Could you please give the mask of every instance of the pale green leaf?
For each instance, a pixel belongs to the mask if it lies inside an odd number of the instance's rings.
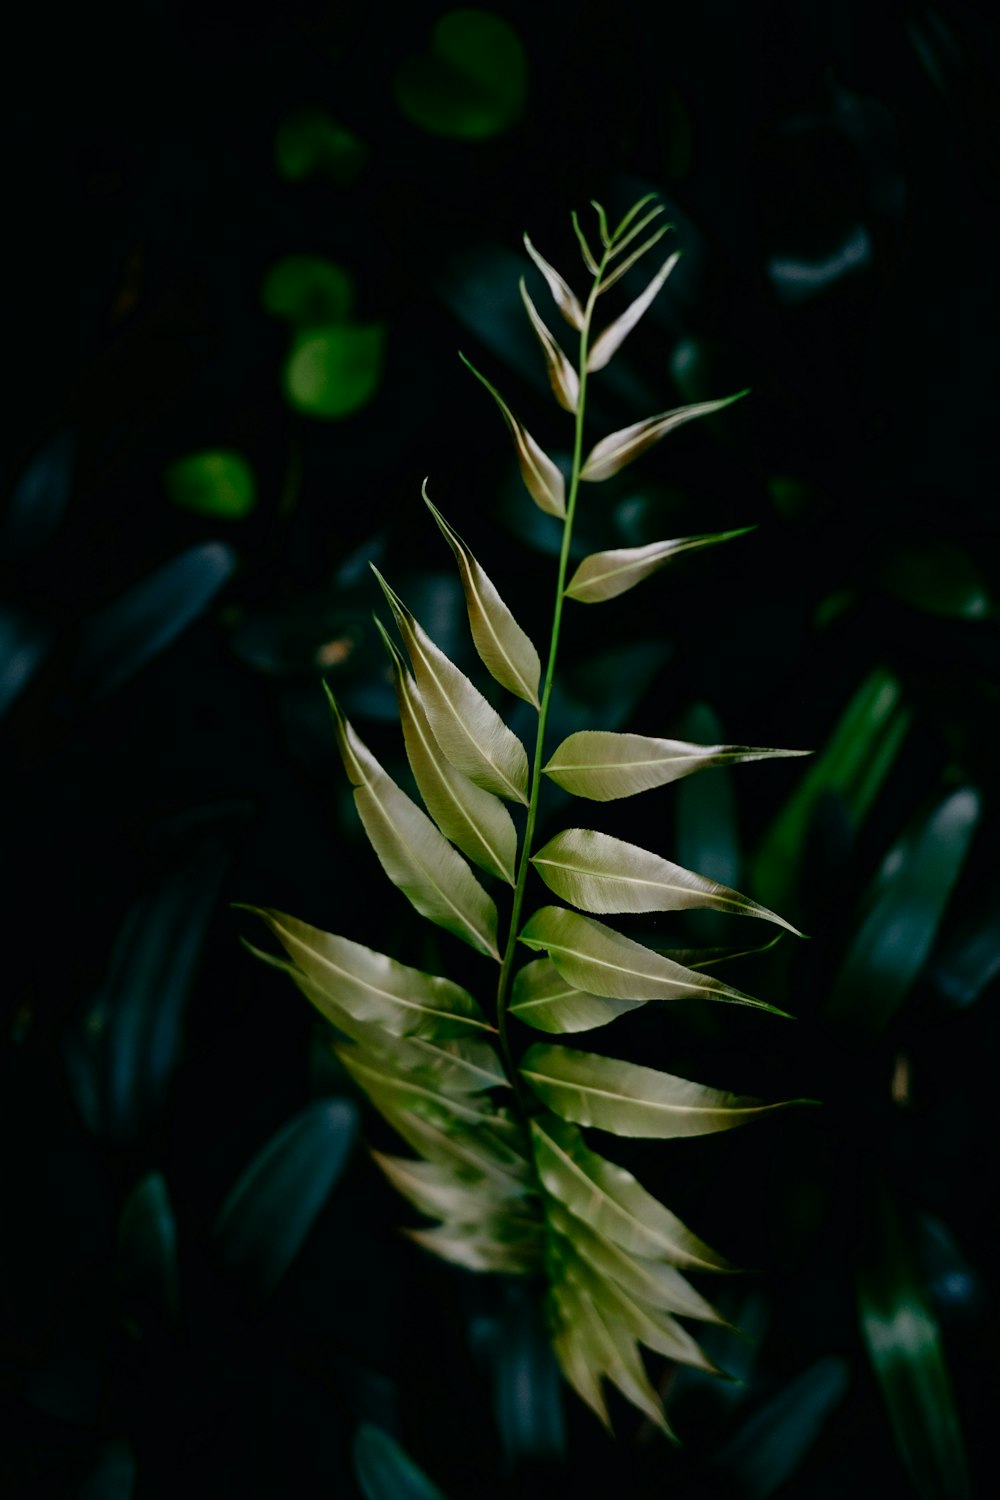
[[[416,1151],[429,1161],[462,1172],[482,1175],[509,1191],[519,1188],[526,1192],[534,1183],[533,1172],[525,1156],[508,1140],[506,1132],[498,1135],[495,1116],[491,1127],[481,1123],[474,1126],[448,1118],[432,1120],[409,1110],[396,1099],[383,1094],[373,1100],[389,1124]]]
[[[575,828],[561,831],[530,859],[547,886],[561,898],[586,911],[600,913],[650,912],[702,908],[765,919],[801,936],[787,921],[732,889],[664,859],[640,847],[596,831]]]
[[[619,596],[657,571],[681,553],[721,543],[747,533],[754,528],[748,527],[726,532],[658,542],[638,547],[612,550],[590,555],[581,561],[566,588],[566,595],[582,603],[600,602]]]
[[[466,864],[425,813],[391,780],[342,714],[332,695],[328,693],[334,717],[337,742],[347,774],[355,787],[354,797],[361,821],[386,874],[421,914],[462,938],[483,954],[498,959],[496,907]]]
[[[567,1034],[596,1028],[612,1021],[622,1014],[646,1002],[606,998],[590,994],[569,985],[549,959],[543,958],[528,963],[515,975],[509,1011],[523,1022],[549,1034]]]
[[[346,1043],[335,1048],[336,1054],[357,1085],[368,1095],[380,1110],[408,1111],[447,1128],[456,1121],[474,1125],[482,1124],[488,1127],[491,1123],[493,1104],[488,1096],[479,1097],[445,1092],[441,1085],[433,1081],[423,1081],[396,1072],[390,1060],[372,1054],[364,1045]]]
[[[565,517],[565,482],[561,471],[515,417],[497,390],[461,353],[462,361],[493,396],[511,433],[517,454],[521,475],[529,494],[542,511],[560,518]]]
[[[543,351],[549,381],[557,401],[565,410],[575,414],[580,394],[579,378],[576,371],[540,316],[527,290],[523,276],[520,282],[520,293],[530,321]]]
[[[549,1224],[572,1245],[577,1255],[586,1261],[598,1275],[611,1279],[634,1300],[665,1312],[727,1326],[731,1326],[676,1268],[654,1260],[646,1260],[627,1253],[619,1246],[599,1233],[584,1219],[566,1210],[558,1200],[547,1202],[546,1214]]]
[[[727,398],[693,404],[638,422],[611,434],[597,443],[588,456],[580,475],[581,479],[593,482],[601,481],[615,474],[672,431],[692,420],[719,411],[742,397],[748,391],[741,391]]]
[[[613,999],[644,1000],[698,998],[742,1004],[782,1015],[786,1013],[729,987],[712,976],[684,968],[664,956],[620,934],[601,923],[562,908],[547,906],[536,912],[522,930],[520,940],[533,950],[544,950],[565,979],[583,991]]]
[[[543,770],[559,786],[577,796],[597,801],[607,801],[625,797],[666,784],[698,771],[716,766],[767,759],[801,756],[812,752],[739,746],[700,745],[674,740],[602,731],[581,731],[571,735],[560,744]]]
[[[553,1318],[552,1346],[563,1375],[569,1384],[598,1417],[604,1427],[611,1431],[610,1420],[602,1392],[595,1354],[588,1341],[586,1331],[571,1308]],[[550,1307],[559,1307],[558,1293],[550,1298]]]
[[[583,309],[579,301],[559,272],[544,259],[534,246],[526,233],[523,238],[525,247],[529,255],[545,279],[555,302],[566,321],[577,331],[582,330],[584,319]]]
[[[248,907],[263,919],[302,973],[315,985],[317,1007],[338,1025],[340,1012],[395,1036],[419,1036],[438,1040],[470,1032],[492,1032],[477,1002],[465,989],[445,978],[430,975],[345,938],[322,931],[280,912]]]
[[[627,233],[623,232],[621,225],[616,233],[612,253],[610,259],[614,260],[658,217],[665,211],[664,205],[658,205],[633,223]],[[647,202],[652,200],[647,198]]]
[[[548,1108],[566,1119],[624,1136],[671,1138],[699,1135],[731,1129],[801,1101],[784,1101],[766,1106],[758,1100],[721,1091],[647,1067],[547,1043],[535,1043],[524,1056],[521,1066],[522,1075]]]
[[[528,766],[525,748],[475,686],[435,644],[373,566],[407,648],[422,701],[434,737],[451,764],[484,790],[527,804]]]
[[[674,1436],[667,1422],[660,1399],[652,1385],[643,1364],[634,1338],[615,1317],[597,1305],[590,1288],[584,1285],[574,1266],[564,1268],[556,1290],[556,1298],[565,1326],[577,1329],[596,1373],[607,1377],[632,1404],[674,1441]]]
[[[575,210],[571,214],[571,220],[585,266],[592,276],[600,275],[600,266],[589,246]]]
[[[443,1259],[471,1271],[521,1275],[537,1274],[542,1264],[542,1242],[539,1234],[505,1238],[496,1234],[471,1232],[467,1228],[442,1225],[428,1230],[408,1229],[404,1231],[408,1238]]]
[[[611,238],[606,213],[602,205],[596,199],[591,199],[590,203],[597,215],[600,239],[603,246],[607,249],[611,248]]]
[[[637,1300],[616,1283],[597,1270],[580,1253],[574,1241],[565,1240],[568,1274],[590,1297],[611,1332],[617,1325],[634,1339],[670,1359],[713,1374],[721,1373],[718,1367],[705,1355],[692,1335],[668,1313]]]
[[[651,192],[644,195],[631,206],[621,220],[611,236],[612,243],[618,248],[626,231],[636,218],[649,203],[653,202],[656,194]]]
[[[589,352],[587,360],[587,371],[591,373],[604,368],[652,303],[680,258],[680,252],[675,252],[666,262],[641,295],[637,298],[598,336]]]
[[[478,1037],[464,1037],[443,1041],[433,1041],[412,1037],[393,1037],[369,1027],[349,1034],[363,1045],[366,1055],[388,1065],[400,1075],[418,1082],[425,1082],[450,1096],[510,1086],[496,1051],[490,1043]]]
[[[423,497],[433,517],[452,550],[456,559],[466,599],[470,628],[477,651],[492,676],[510,691],[537,708],[539,703],[538,691],[541,669],[538,653],[530,639],[517,623],[491,581],[473,555],[429,499],[424,485]]]
[[[733,1271],[732,1265],[697,1237],[681,1221],[645,1189],[631,1173],[589,1149],[577,1127],[552,1115],[533,1118],[531,1126],[537,1173],[547,1193],[589,1224],[593,1230],[632,1255],[692,1269],[716,1272]]]
[[[461,1225],[475,1224],[487,1213],[518,1202],[526,1196],[526,1187],[511,1180],[499,1182],[495,1179],[446,1166],[438,1162],[409,1160],[372,1151],[373,1158],[395,1190],[425,1216]]]
[[[440,830],[477,865],[514,885],[517,836],[510,814],[499,799],[470,780],[446,758],[432,732],[421,694],[391,640],[376,621],[391,657],[395,689],[408,760],[423,801]]]

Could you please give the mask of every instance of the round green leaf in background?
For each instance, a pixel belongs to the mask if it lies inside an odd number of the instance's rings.
[[[230,520],[241,519],[252,512],[257,502],[256,483],[252,469],[240,454],[232,450],[218,449],[192,454],[171,464],[165,471],[164,482],[169,498],[181,508],[203,515]]]
[[[397,106],[410,121],[432,134],[466,140],[485,140],[503,132],[520,118],[524,107],[527,84],[527,67],[523,45],[507,22],[485,10],[460,8],[447,13],[436,22],[429,49],[404,61],[394,82]]]
[[[305,254],[296,254],[285,257],[271,268],[264,280],[261,292],[263,304],[267,311],[299,328],[338,323],[344,320],[351,310],[354,300],[354,283],[351,274],[342,266],[326,258]]]
[[[339,185],[344,186],[356,180],[365,167],[368,149],[353,133],[335,122],[326,111],[316,108],[307,108],[295,112],[284,120],[278,128],[275,140],[275,157],[279,173],[288,180],[299,181],[314,173],[323,173]]]
[[[332,325],[312,327],[296,338],[284,370],[284,385],[289,401],[297,409],[316,418],[335,419],[349,415],[370,399],[377,387],[382,369],[385,329],[382,323],[362,326]]]

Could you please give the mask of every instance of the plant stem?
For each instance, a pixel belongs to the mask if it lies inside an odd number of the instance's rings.
[[[525,1117],[533,1111],[534,1101],[524,1084],[512,1053],[508,1031],[508,1011],[523,904],[532,850],[541,784],[544,744],[557,658],[573,524],[582,466],[588,348],[592,315],[609,254],[606,249],[585,306],[580,338],[579,373],[580,388],[576,410],[573,454],[559,563],[548,658],[540,704],[531,778],[528,810],[518,867],[508,935],[502,961],[497,994],[497,1021],[503,1065],[514,1090],[519,1109]]]

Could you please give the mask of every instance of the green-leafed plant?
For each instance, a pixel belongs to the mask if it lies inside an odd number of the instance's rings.
[[[582,486],[607,479],[681,424],[723,409],[734,397],[686,406],[636,423],[584,449],[587,383],[611,358],[662,288],[679,257],[672,253],[640,296],[595,336],[594,323],[603,297],[667,232],[655,222],[662,210],[643,198],[613,231],[596,203],[600,248],[593,251],[574,215],[574,227],[592,284],[583,303],[525,237],[527,250],[580,343],[575,364],[564,354],[521,283],[525,309],[542,347],[554,395],[575,422],[569,482],[482,375],[512,434],[524,483],[535,504],[564,523],[546,665],[475,557],[423,492],[428,509],[458,562],[475,649],[496,681],[538,712],[532,755],[475,685],[445,656],[381,575],[378,579],[410,662],[380,625],[392,666],[407,755],[426,813],[390,779],[330,695],[335,736],[362,823],[387,875],[420,913],[472,947],[484,959],[483,993],[496,986],[492,1012],[465,987],[274,911],[259,912],[288,955],[277,962],[338,1032],[337,1053],[350,1075],[416,1156],[375,1156],[386,1177],[432,1226],[411,1231],[417,1243],[470,1270],[544,1277],[552,1344],[567,1380],[606,1423],[602,1377],[668,1433],[662,1403],[645,1370],[639,1346],[705,1369],[714,1368],[678,1318],[724,1321],[683,1273],[732,1269],[634,1178],[584,1141],[581,1125],[627,1137],[670,1138],[727,1130],[782,1107],[710,1088],[647,1066],[546,1040],[523,1047],[520,1026],[558,1037],[592,1030],[647,1002],[692,997],[775,1010],[706,972],[725,952],[656,952],[595,917],[705,907],[790,924],[737,892],[606,833],[569,826],[538,847],[535,826],[545,777],[575,797],[603,802],[648,791],[709,767],[801,752],[681,742],[592,729],[547,747],[546,732],[565,602],[606,602],[638,584],[681,552],[723,542],[740,532],[697,536],[588,555],[568,577],[572,526]],[[510,889],[505,920],[470,864]],[[525,907],[532,870],[560,903]],[[525,811],[520,832],[506,804]]]

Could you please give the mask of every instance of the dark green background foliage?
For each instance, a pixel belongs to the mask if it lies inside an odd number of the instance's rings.
[[[168,4],[39,12],[8,39],[3,467],[0,687],[6,978],[3,999],[3,1322],[0,1487],[6,1495],[120,1500],[182,1493],[487,1497],[580,1494],[837,1497],[848,1487],[951,1498],[986,1487],[992,1454],[987,1408],[999,1328],[990,1266],[1000,1227],[992,1159],[1000,894],[995,871],[1000,570],[994,509],[995,259],[983,212],[996,196],[997,22],[964,3],[651,7],[499,4],[485,22],[431,8]],[[819,750],[816,759],[710,772],[627,808],[621,832],[779,908],[811,935],[733,968],[730,979],[800,1018],[646,1010],[618,1022],[627,1055],[727,1089],[824,1101],[730,1136],[614,1150],[704,1238],[755,1274],[727,1282],[722,1309],[752,1337],[720,1336],[710,1351],[741,1385],[683,1372],[661,1386],[684,1447],[671,1450],[620,1404],[615,1443],[556,1380],[530,1291],[441,1266],[395,1233],[407,1216],[359,1145],[398,1146],[359,1105],[306,1004],[241,950],[235,900],[271,905],[433,968],[434,951],[358,835],[320,687],[324,675],[381,760],[402,765],[367,560],[379,562],[442,646],[470,666],[457,581],[418,495],[422,477],[537,640],[546,639],[553,538],[522,492],[496,411],[455,357],[458,345],[502,388],[532,431],[559,450],[543,373],[517,304],[522,230],[572,278],[570,212],[596,194],[618,213],[647,190],[665,200],[684,260],[594,397],[594,431],[749,385],[747,400],[670,440],[580,504],[580,550],[755,525],[752,535],[672,567],[618,602],[575,613],[563,636],[560,724]],[[710,917],[663,933],[695,942],[729,942]]]

